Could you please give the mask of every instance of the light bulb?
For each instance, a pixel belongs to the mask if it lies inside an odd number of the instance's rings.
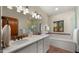
[[[24,9],[23,12],[23,14],[29,13],[30,12],[26,9]]]
[[[56,11],[60,10],[58,9],[60,8],[55,8]]]
[[[40,18],[40,15],[37,15],[38,19]]]

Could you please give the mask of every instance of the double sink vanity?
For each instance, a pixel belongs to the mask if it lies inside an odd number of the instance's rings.
[[[10,40],[11,45],[8,47],[3,49],[3,53],[46,53],[48,50],[50,45],[58,47],[64,49],[68,51],[73,52],[75,51],[75,46],[73,41],[72,38],[71,34],[67,34],[63,33],[62,34],[56,33],[51,33],[53,34],[48,33],[47,34],[33,35],[31,35],[27,37],[22,38],[21,40],[11,41]]]
[[[3,53],[12,53],[10,52],[15,53],[42,53],[47,52],[49,46],[47,45],[45,41],[46,41],[47,38],[48,40],[49,34],[42,34],[40,35],[34,35],[22,38],[22,40],[18,40],[13,42],[11,41],[10,40],[11,45],[8,47],[3,49]]]

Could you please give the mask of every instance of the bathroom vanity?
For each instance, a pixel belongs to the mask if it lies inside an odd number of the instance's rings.
[[[47,41],[49,36],[48,34],[42,34],[40,35],[34,35],[26,37],[21,40],[16,41],[11,43],[10,47],[3,49],[3,53],[12,53],[10,52],[17,53],[42,53],[47,52],[49,45],[48,43],[47,45],[48,40],[46,43],[46,39]]]
[[[3,53],[12,53],[10,52],[15,53],[46,53],[49,48],[50,45],[58,47],[66,50],[72,52],[74,52],[74,43],[72,39],[70,34],[64,35],[63,34],[61,35],[55,33],[55,35],[53,32],[52,34],[48,34],[34,35],[23,38],[20,40],[15,41],[11,43],[10,47],[3,49]]]

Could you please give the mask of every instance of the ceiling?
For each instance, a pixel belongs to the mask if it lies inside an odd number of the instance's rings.
[[[54,15],[64,12],[71,10],[73,10],[74,7],[72,6],[40,6],[41,9],[50,16],[50,15]],[[56,11],[56,9],[57,9],[57,10]]]

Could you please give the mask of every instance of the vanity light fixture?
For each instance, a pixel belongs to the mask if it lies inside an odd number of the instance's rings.
[[[36,12],[32,12],[32,17],[36,19],[42,19],[41,15]]]
[[[24,9],[22,8],[24,7],[20,6],[15,7],[17,8],[17,12],[19,12],[19,13]]]
[[[23,14],[26,15],[26,10],[24,6],[23,9]]]
[[[29,7],[27,6],[25,7],[27,11],[29,11]]]
[[[37,12],[35,18],[38,19],[39,17],[38,18],[39,14]]]
[[[17,12],[21,13],[19,12],[22,12],[25,16],[28,12],[29,14],[29,7],[27,6],[16,6]],[[36,12],[32,12],[32,14],[31,14],[33,18],[38,19],[42,19],[41,15],[39,14],[35,11]],[[11,6],[7,6],[7,8],[12,9],[14,8]],[[57,8],[56,9],[57,11]]]
[[[39,13],[37,16],[38,20],[40,17]]]
[[[30,13],[29,12],[28,6],[24,7],[23,8],[23,13],[25,16],[26,13]]]
[[[42,19],[41,15],[39,14],[37,15],[38,19]]]
[[[11,6],[7,6],[8,9],[13,9],[13,7]]]

